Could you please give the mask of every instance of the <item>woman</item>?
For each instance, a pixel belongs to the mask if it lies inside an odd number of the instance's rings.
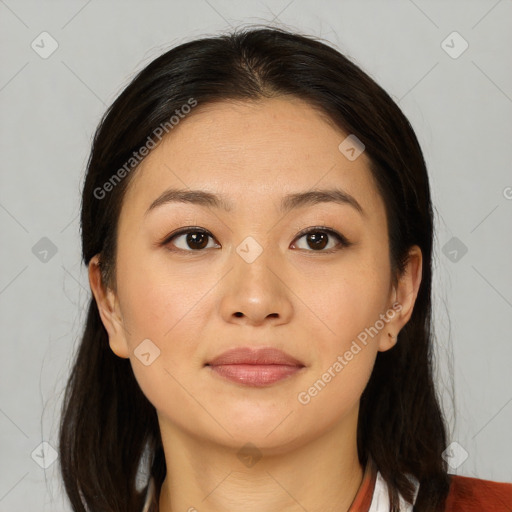
[[[507,510],[512,502],[512,485],[448,475],[446,462],[447,432],[432,378],[431,294],[432,212],[428,178],[422,153],[409,122],[384,90],[339,52],[313,38],[269,28],[255,28],[182,44],[159,57],[141,71],[110,107],[96,132],[84,185],[81,222],[84,260],[93,292],[84,333],[64,400],[60,436],[61,472],[73,510],[150,511],[376,511]],[[140,490],[136,482],[147,458],[149,476]]]

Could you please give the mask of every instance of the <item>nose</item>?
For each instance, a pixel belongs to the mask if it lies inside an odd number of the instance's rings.
[[[231,270],[222,282],[220,308],[221,315],[226,322],[251,325],[260,325],[266,323],[277,325],[289,322],[293,313],[292,294],[285,266],[276,255],[272,255],[270,250],[265,250],[253,261],[245,259],[238,253],[234,251],[230,260]]]

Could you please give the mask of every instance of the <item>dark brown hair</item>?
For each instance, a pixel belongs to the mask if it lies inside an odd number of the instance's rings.
[[[228,34],[194,40],[167,51],[140,71],[105,113],[95,134],[83,189],[81,225],[83,263],[87,265],[93,256],[99,253],[104,283],[115,290],[115,265],[117,226],[124,194],[137,166],[99,198],[98,190],[145,144],[149,135],[192,98],[200,105],[229,99],[250,101],[289,94],[307,101],[346,133],[355,134],[365,145],[371,164],[371,172],[386,205],[391,264],[395,279],[403,272],[409,247],[419,245],[423,255],[422,279],[412,316],[400,333],[395,348],[378,354],[372,375],[361,397],[357,441],[360,462],[364,466],[371,455],[389,488],[392,510],[398,510],[398,491],[411,503],[414,491],[407,475],[413,475],[421,484],[414,511],[421,512],[442,510],[449,487],[447,466],[441,455],[446,446],[446,426],[433,382],[431,296],[433,217],[427,170],[419,143],[408,120],[388,94],[354,63],[329,45],[311,37],[269,27],[247,27]],[[117,357],[112,351],[95,302],[91,297],[85,328],[65,393],[60,428],[60,467],[66,491],[74,511],[140,512],[145,492],[137,487],[137,474],[145,460],[159,490],[167,472],[156,412],[136,382],[129,360]]]

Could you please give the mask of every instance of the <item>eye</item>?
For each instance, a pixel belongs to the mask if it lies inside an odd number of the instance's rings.
[[[313,252],[325,252],[329,253],[351,245],[347,238],[333,229],[322,226],[316,226],[300,233],[296,239],[297,240],[304,238],[306,243]],[[170,235],[160,245],[167,246],[171,245],[179,250],[189,252],[199,252],[205,249],[220,247],[220,244],[211,245],[209,239],[214,239],[212,234],[202,228],[192,227],[188,227]],[[308,247],[303,247],[297,246],[298,249],[304,249],[308,250]],[[297,247],[292,243],[292,248]],[[333,244],[334,241],[338,242]]]
[[[186,228],[169,236],[161,245],[167,245],[172,244],[180,250],[191,252],[198,252],[204,249],[210,248],[208,239],[213,237],[208,231],[198,228]]]
[[[313,249],[313,252],[332,252],[341,249],[341,247],[349,247],[351,244],[345,236],[332,229],[320,226],[315,226],[317,227],[309,228],[307,231],[300,233],[297,239],[305,238],[305,242],[309,247]],[[335,239],[338,243],[333,245],[333,242],[328,240],[331,238]],[[329,245],[329,241],[331,244],[328,250],[323,250]],[[300,249],[304,249],[308,250],[307,247],[297,247]]]

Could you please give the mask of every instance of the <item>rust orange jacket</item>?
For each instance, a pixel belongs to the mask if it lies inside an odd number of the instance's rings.
[[[450,491],[446,503],[445,512],[512,512],[512,483],[504,483],[468,477],[451,475],[451,480]]]
[[[504,483],[456,475],[450,475],[450,487],[444,510],[446,512],[512,512],[512,483]],[[387,484],[381,476],[371,459],[365,470],[360,488],[348,512],[389,512],[390,508]],[[413,512],[413,506],[400,497],[400,511],[407,512]],[[416,496],[419,489],[416,481]]]

